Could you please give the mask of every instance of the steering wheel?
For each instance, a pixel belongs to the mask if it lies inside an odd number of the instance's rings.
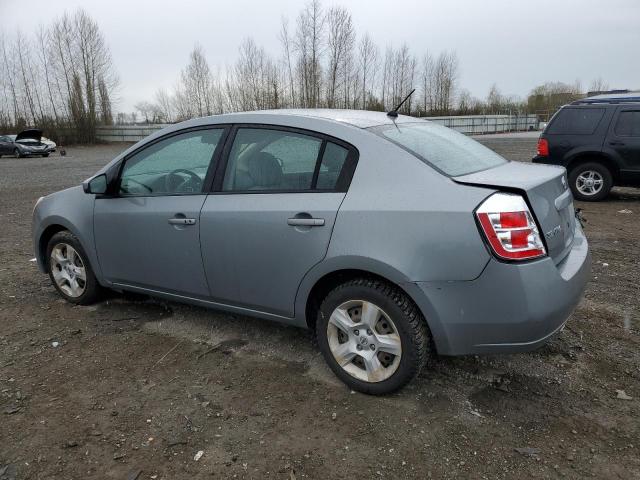
[[[203,183],[202,179],[195,173],[186,169],[176,169],[169,173],[165,177],[165,188],[167,192],[196,192],[201,191]]]

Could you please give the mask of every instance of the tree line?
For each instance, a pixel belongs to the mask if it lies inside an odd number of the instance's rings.
[[[163,123],[180,121],[195,117],[237,111],[288,108],[338,108],[389,111],[415,87],[417,92],[401,107],[401,113],[418,116],[535,113],[546,119],[560,106],[585,95],[579,81],[572,84],[551,82],[535,87],[527,98],[504,95],[494,83],[485,98],[476,98],[460,84],[460,65],[455,51],[414,53],[406,44],[381,48],[368,33],[357,35],[351,13],[343,6],[325,7],[320,0],[310,0],[292,21],[283,17],[277,35],[281,47],[277,55],[270,54],[251,37],[243,39],[234,63],[224,68],[209,67],[203,46],[195,45],[173,88],[157,90],[153,97],[136,103],[134,112],[113,114],[118,81],[108,46],[96,22],[82,9],[63,15],[30,37],[19,32],[10,40],[0,33],[0,129],[9,131],[31,126],[43,128],[55,139],[70,142],[93,142],[97,125],[117,123]],[[596,79],[589,90],[603,91],[608,88],[602,79]]]
[[[196,44],[174,88],[170,90],[159,89],[152,98],[135,104],[135,112],[118,114],[118,123],[134,123],[138,121],[149,123],[175,122],[194,117],[237,111],[288,108],[338,108],[388,111],[400,102],[414,87],[418,91],[401,107],[401,113],[419,116],[495,114],[538,114],[545,120],[562,105],[584,96],[580,82],[572,84],[549,82],[534,88],[526,99],[502,94],[497,85],[493,84],[485,99],[474,98],[459,82],[460,67],[455,51],[425,52],[418,56],[405,43],[397,47],[387,46],[383,51],[368,33],[357,36],[351,13],[343,6],[324,7],[319,0],[310,0],[291,24],[287,18],[282,19],[278,35],[281,48],[279,55],[273,56],[249,37],[241,43],[235,64],[220,73],[214,73],[207,63],[203,47]],[[591,90],[602,91],[608,88],[601,78],[591,84]]]
[[[12,39],[0,33],[0,128],[5,132],[15,131],[31,126],[42,128],[55,140],[67,143],[87,143],[95,140],[96,125],[113,123],[113,96],[118,83],[109,49],[97,23],[81,8],[74,13],[62,15],[47,26],[41,26],[33,36],[27,36],[18,30]]]
[[[279,56],[272,56],[249,36],[241,43],[236,62],[221,73],[215,74],[206,62],[203,46],[196,45],[174,88],[169,91],[160,88],[152,98],[135,104],[136,112],[119,114],[117,122],[125,123],[135,120],[150,122],[172,122],[194,117],[236,111],[287,108],[336,108],[385,110],[393,108],[416,86],[420,85],[420,94],[412,96],[402,108],[402,112],[422,115],[431,114],[450,114],[455,107],[455,95],[458,82],[459,67],[456,52],[448,51],[435,55],[426,53],[418,60],[405,43],[397,48],[388,46],[383,52],[368,33],[357,37],[351,13],[343,6],[324,7],[319,0],[311,0],[299,13],[293,23],[283,17],[278,34],[281,50]]]

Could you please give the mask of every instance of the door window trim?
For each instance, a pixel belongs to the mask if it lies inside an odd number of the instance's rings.
[[[346,193],[351,183],[359,158],[359,152],[356,147],[338,138],[319,132],[302,128],[279,125],[255,123],[238,123],[232,125],[226,137],[225,144],[221,157],[218,161],[211,188],[208,193],[214,195],[263,194],[272,194],[293,193],[297,194],[314,193]],[[288,132],[316,138],[322,141],[314,169],[312,183],[312,188],[307,189],[253,190],[223,190],[223,182],[229,158],[237,133],[239,129],[261,129]],[[342,168],[335,187],[330,189],[323,189],[313,188],[316,184],[319,171],[323,158],[327,141],[346,149],[348,153]]]
[[[170,132],[144,144],[128,154],[120,161],[117,167],[117,175],[111,188],[110,197],[127,198],[156,197],[185,196],[206,195],[210,192],[214,177],[217,167],[221,161],[221,157],[231,129],[231,124],[210,124],[208,125],[201,125]],[[210,161],[203,181],[202,190],[199,192],[152,193],[130,194],[124,194],[120,193],[120,184],[125,164],[130,158],[160,142],[175,136],[202,130],[222,130],[222,134],[215,148]]]

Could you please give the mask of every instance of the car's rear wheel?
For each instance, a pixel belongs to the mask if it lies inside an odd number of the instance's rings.
[[[607,167],[598,162],[587,162],[570,169],[569,180],[573,195],[577,200],[586,201],[599,201],[605,199],[613,186],[613,178],[611,173]]]
[[[90,265],[85,252],[77,238],[68,231],[63,231],[54,234],[47,244],[47,251],[48,273],[54,286],[63,298],[71,303],[85,305],[95,302],[100,297],[101,289]]]
[[[430,355],[430,335],[425,320],[417,307],[409,297],[397,287],[377,279],[359,278],[340,285],[331,291],[322,302],[316,324],[316,331],[319,347],[325,359],[335,374],[352,389],[369,394],[387,394],[404,386],[417,375]]]

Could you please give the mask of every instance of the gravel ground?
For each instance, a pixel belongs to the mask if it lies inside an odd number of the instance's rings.
[[[594,260],[593,277],[585,296],[564,332],[537,352],[512,356],[437,358],[430,369],[403,391],[381,399],[350,392],[331,375],[305,331],[239,316],[138,297],[114,295],[96,306],[74,307],[59,298],[47,279],[34,266],[30,235],[31,210],[37,197],[81,182],[125,147],[121,145],[69,148],[67,158],[0,159],[0,342],[0,479],[71,479],[276,478],[280,479],[321,478],[640,478],[640,309],[638,305],[640,277],[640,190],[617,189],[605,203],[582,204]],[[481,137],[481,141],[510,159],[528,161],[535,148],[535,135]]]

